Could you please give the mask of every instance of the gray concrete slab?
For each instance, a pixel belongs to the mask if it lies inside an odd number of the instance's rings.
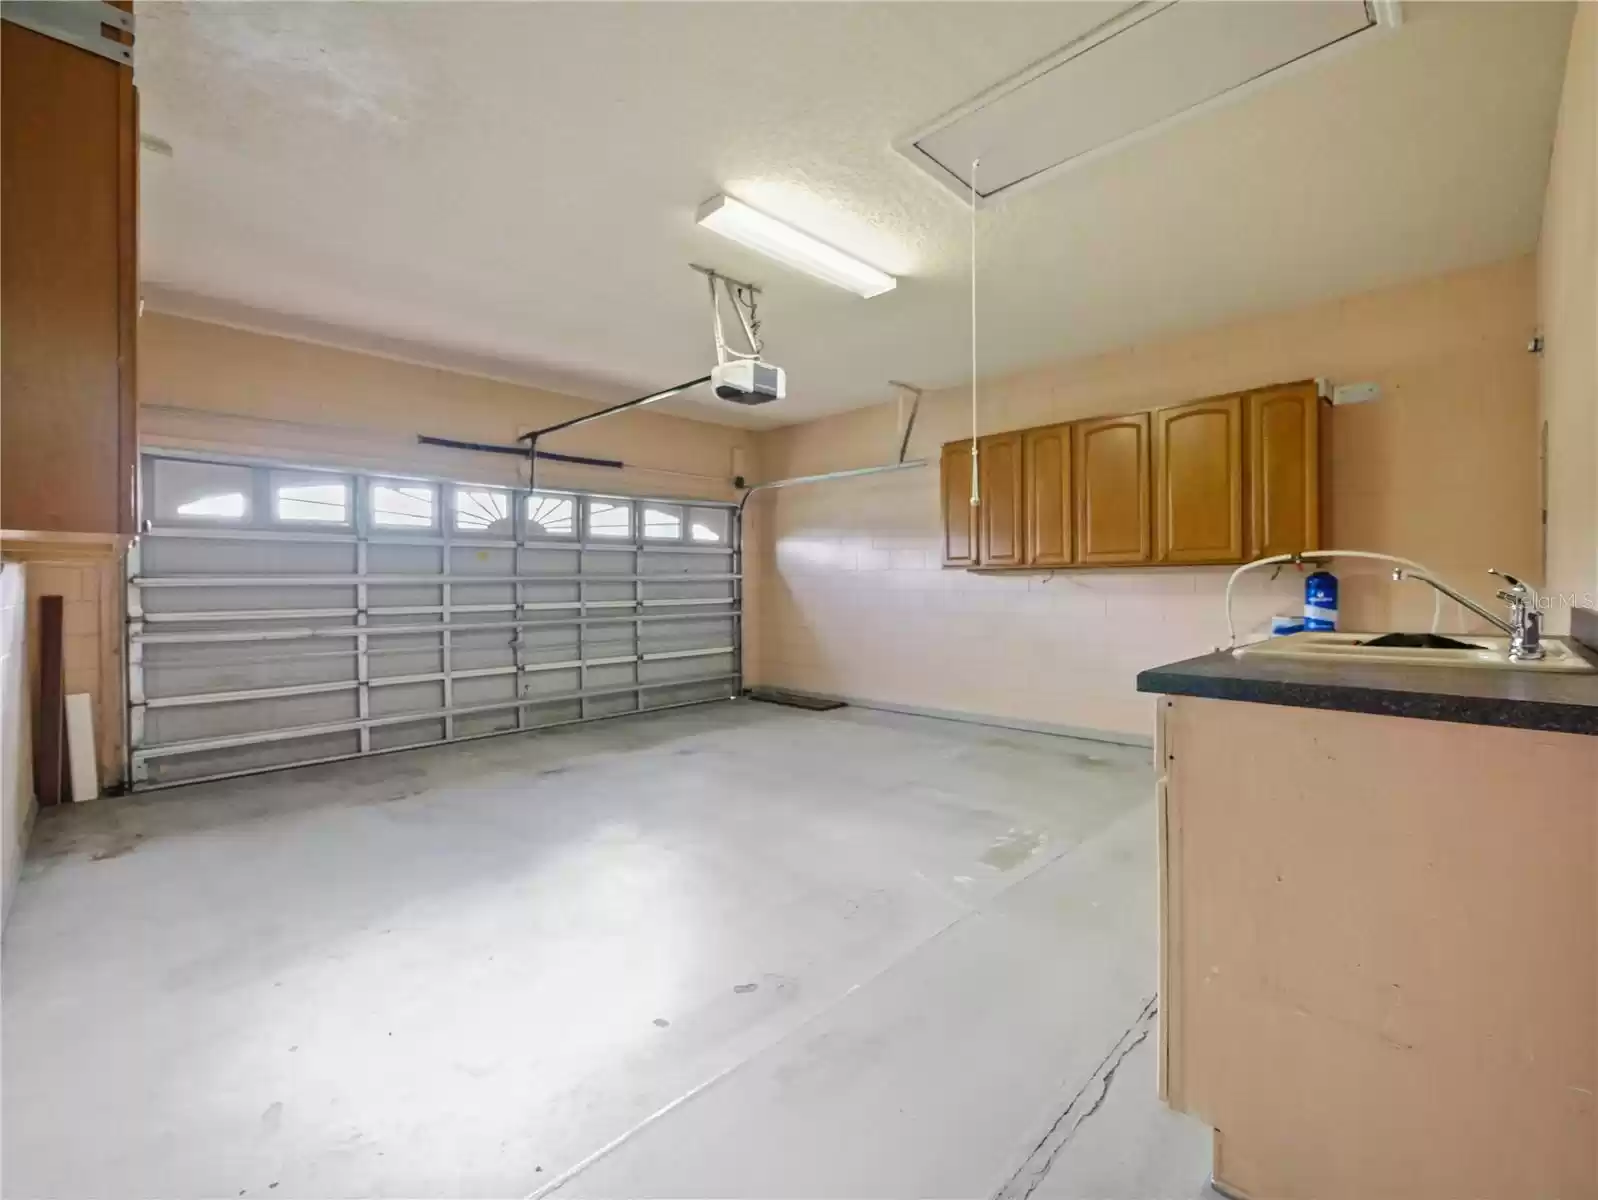
[[[214,784],[43,814],[19,889],[3,950],[3,1185],[5,1196],[516,1196],[559,1188],[562,1195],[989,1195],[1007,1184],[1139,1016],[1154,981],[1151,784],[1147,750],[851,709],[824,714],[733,703]],[[1125,1079],[1042,1174],[1039,1190],[1093,1143],[1094,1128],[1121,1129],[1160,1170],[1133,1171],[1107,1150],[1083,1179],[1137,1189],[1171,1178],[1195,1195],[1207,1169],[1188,1126],[1166,1126],[1149,1082]]]

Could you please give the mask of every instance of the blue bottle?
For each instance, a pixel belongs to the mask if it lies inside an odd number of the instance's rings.
[[[1304,627],[1306,631],[1335,631],[1337,624],[1338,594],[1338,582],[1336,576],[1326,571],[1317,570],[1305,579],[1305,613]]]

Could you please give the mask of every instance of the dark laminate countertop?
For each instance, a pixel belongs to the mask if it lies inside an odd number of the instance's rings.
[[[1598,735],[1598,674],[1566,674],[1381,664],[1322,664],[1235,656],[1226,650],[1143,671],[1137,678],[1138,691],[1559,732]],[[1598,663],[1598,614],[1577,610],[1569,643]]]

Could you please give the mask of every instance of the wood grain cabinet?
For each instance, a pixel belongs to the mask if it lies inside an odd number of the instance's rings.
[[[1313,381],[1261,390],[1246,395],[1249,496],[1248,558],[1321,549],[1321,518],[1320,425],[1323,406]]]
[[[1026,565],[1040,567],[1070,566],[1072,560],[1073,536],[1071,479],[1071,425],[1062,424],[1026,430],[1022,436],[1025,497],[1024,518],[1026,529]]]
[[[1025,519],[1023,477],[1023,438],[1021,433],[1007,433],[979,438],[979,472],[981,504],[978,510],[978,557],[981,565],[998,567],[1022,565],[1024,558]]]
[[[1266,555],[1311,551],[1321,547],[1325,404],[1314,381],[1302,381],[1151,410],[989,435],[978,440],[980,506],[970,506],[971,442],[966,438],[943,447],[942,478],[943,560],[946,566],[998,570],[1235,564]]]
[[[1150,420],[1147,412],[1077,422],[1074,427],[1073,486],[1075,526],[1075,563],[1093,565],[1125,565],[1151,562],[1150,497]]]
[[[970,503],[971,481],[971,443],[966,440],[946,444],[943,448],[941,464],[941,497],[943,528],[943,563],[947,566],[973,566],[977,564],[977,509]]]
[[[1152,413],[1154,464],[1154,561],[1168,564],[1240,562],[1244,555],[1244,397],[1231,395],[1156,410]]]
[[[131,66],[7,20],[0,23],[0,238],[5,250],[0,263],[0,386],[5,400],[0,415],[0,530],[124,536],[134,534],[135,424],[134,352],[137,299],[137,101]],[[124,46],[132,35],[115,33]]]

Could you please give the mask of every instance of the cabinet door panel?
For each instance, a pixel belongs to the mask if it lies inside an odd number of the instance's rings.
[[[1066,566],[1072,561],[1071,430],[1069,424],[1027,430],[1023,436],[1023,461],[1025,485],[1026,563],[1035,566]]]
[[[979,471],[982,502],[979,511],[979,528],[978,559],[983,566],[1015,566],[1023,563],[1024,516],[1022,478],[1022,436],[1019,432],[983,437],[979,442]]]
[[[1313,381],[1249,394],[1247,398],[1250,500],[1250,557],[1301,552],[1320,548],[1320,460],[1319,433],[1320,401]]]
[[[941,499],[944,536],[943,541],[943,563],[950,566],[970,566],[976,564],[976,511],[970,503],[971,447],[969,442],[956,442],[944,445],[941,466]]]
[[[1243,397],[1236,394],[1158,410],[1153,415],[1156,561],[1164,563],[1236,562],[1244,558]]]
[[[1087,564],[1142,564],[1151,560],[1151,536],[1149,514],[1149,413],[1139,413],[1076,423],[1073,427],[1073,463],[1075,511],[1075,562]]]

